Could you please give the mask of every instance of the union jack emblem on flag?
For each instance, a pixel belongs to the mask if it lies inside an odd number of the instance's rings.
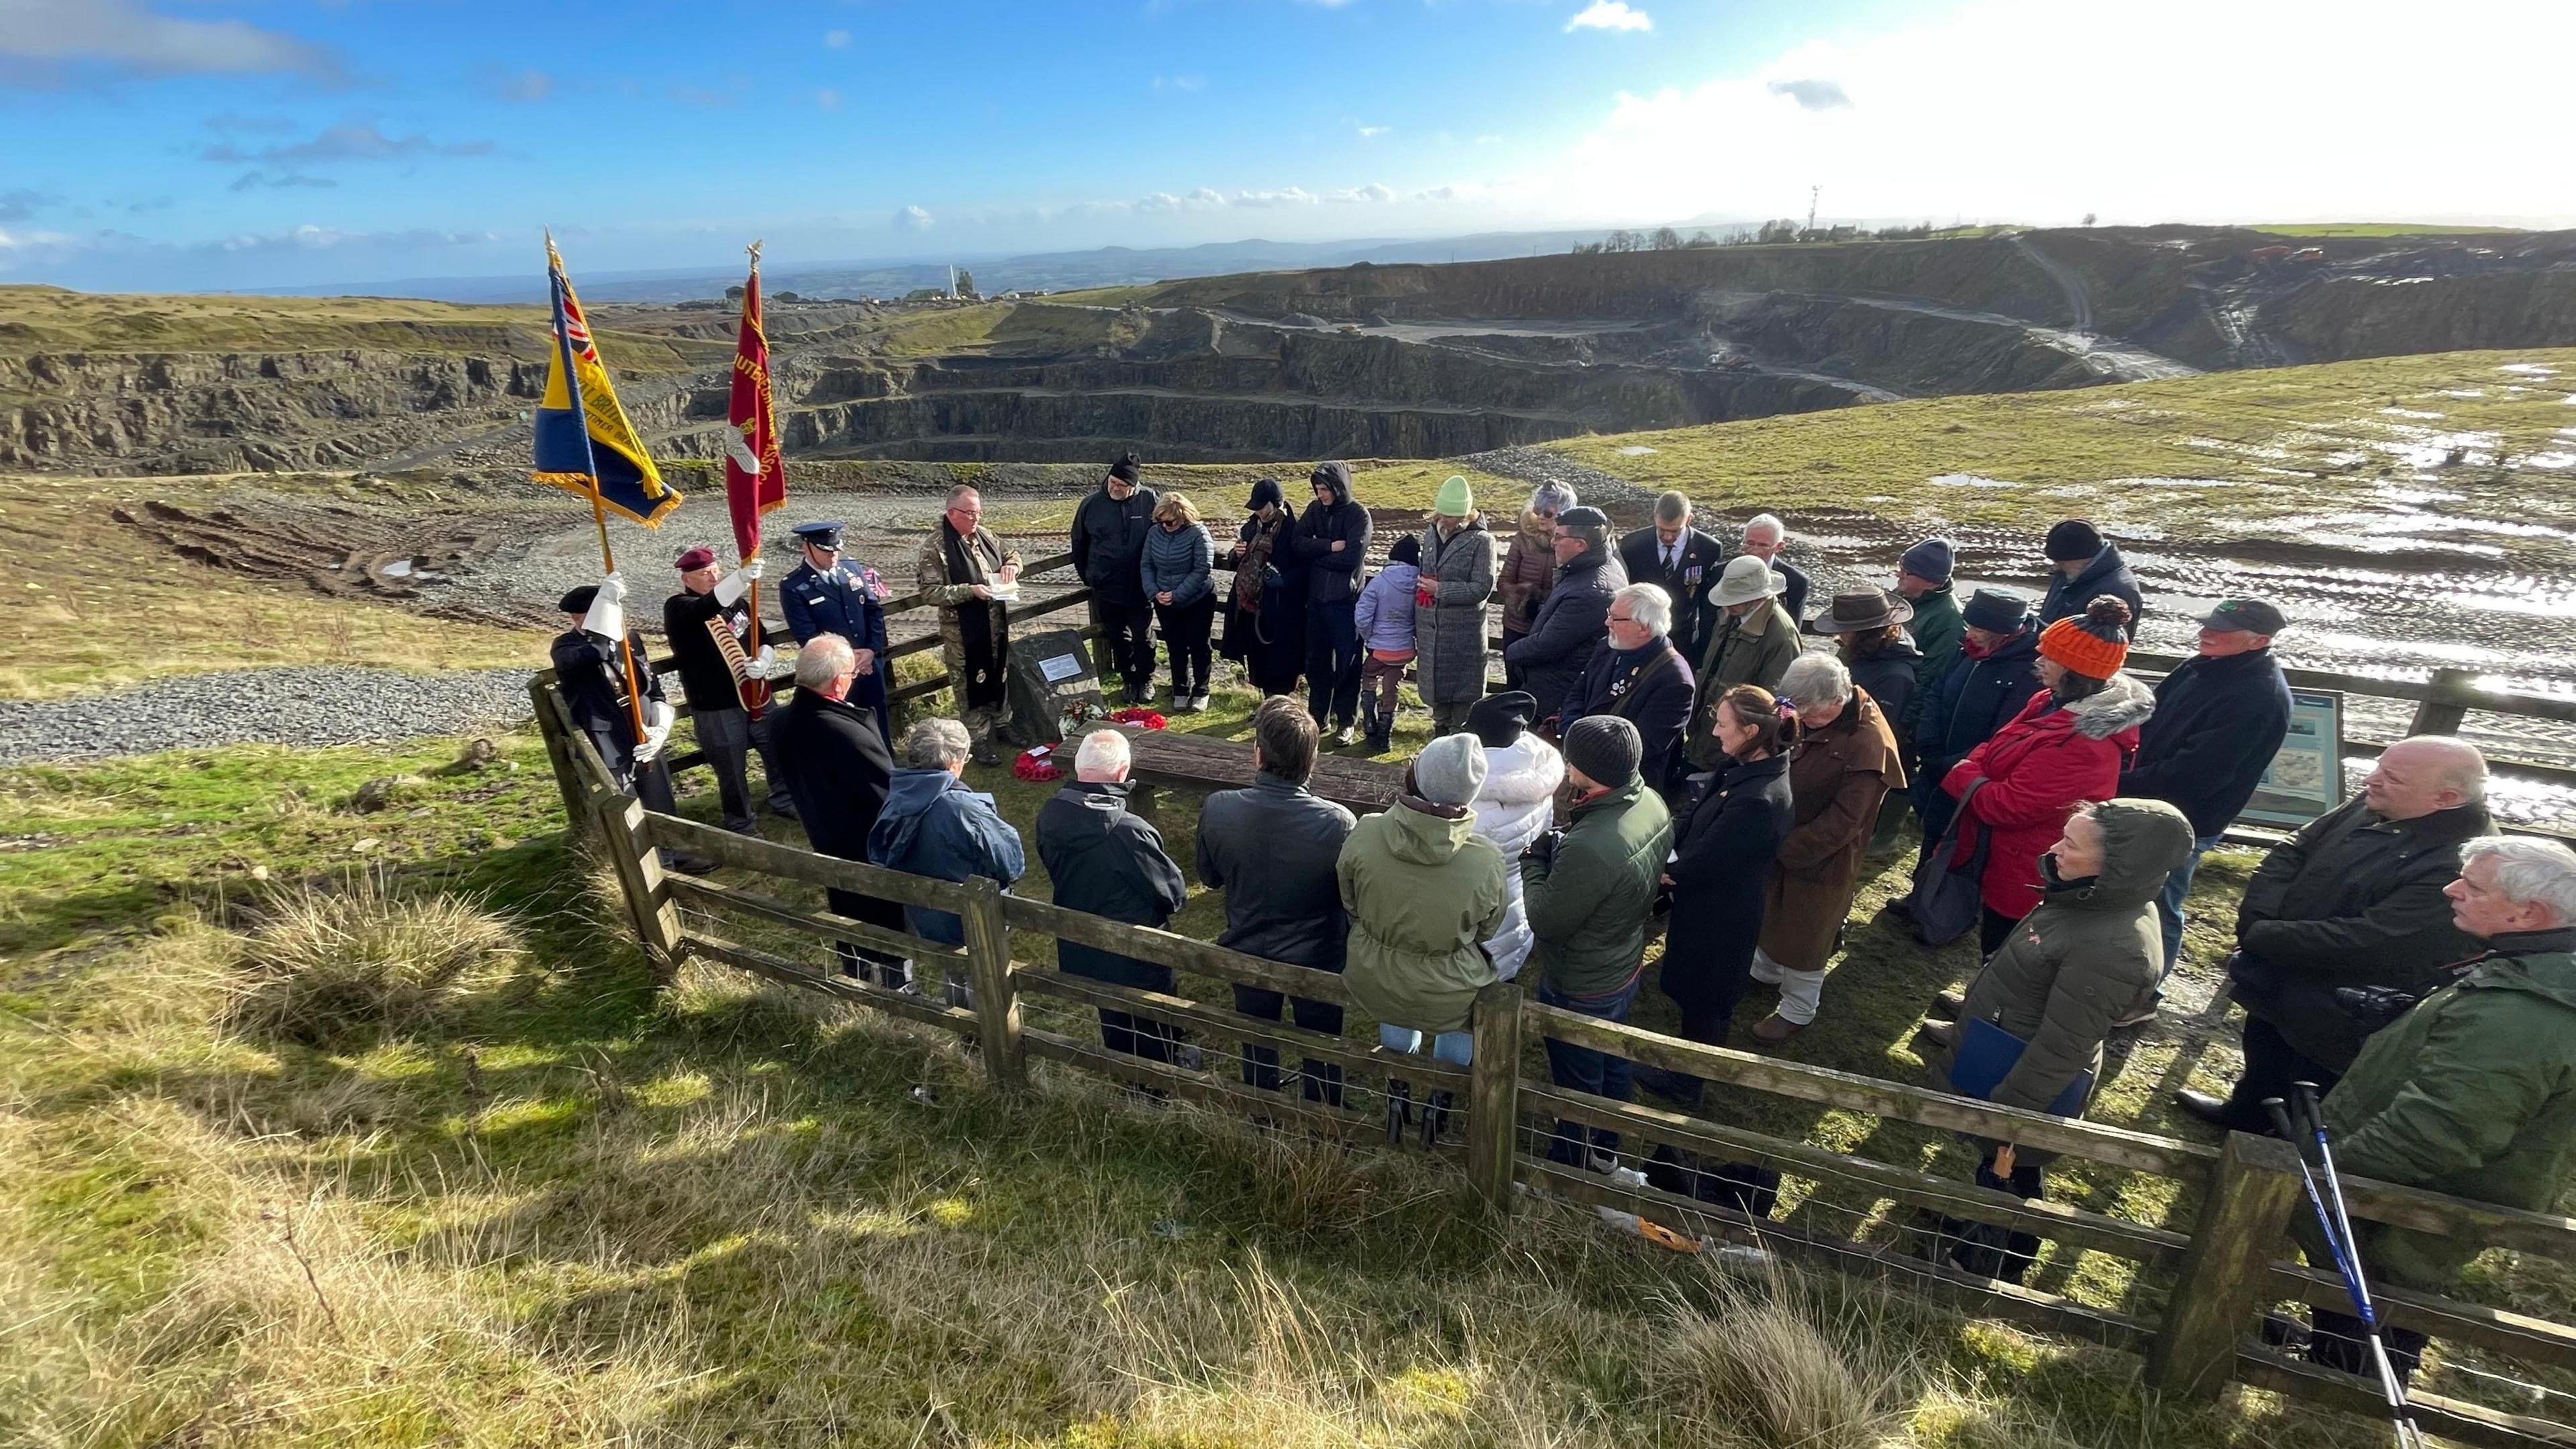
[[[562,333],[578,357],[596,363],[599,359],[590,334],[576,302],[567,295],[562,317]]]

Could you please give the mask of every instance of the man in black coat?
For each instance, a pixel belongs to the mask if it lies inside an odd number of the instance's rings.
[[[2288,733],[2292,703],[2286,680],[2269,647],[2284,621],[2277,608],[2259,599],[2226,599],[2201,619],[2198,652],[2155,686],[2155,712],[2143,726],[2135,757],[2119,780],[2118,795],[2163,800],[2180,808],[2191,822],[2195,839],[2190,857],[2171,876],[2157,906],[2163,933],[2163,970],[2169,974],[2177,960],[2184,927],[2183,907],[2200,859],[2249,802]]]
[[[1226,926],[1216,943],[1255,956],[1339,974],[1344,969],[1348,928],[1335,870],[1341,849],[1356,824],[1352,811],[1313,795],[1306,787],[1320,742],[1319,727],[1306,710],[1289,698],[1271,698],[1254,717],[1254,783],[1250,788],[1212,793],[1204,804],[1197,831],[1196,870],[1204,885],[1225,892]],[[1343,1024],[1343,1006],[1238,983],[1232,987],[1237,1012],[1267,1022],[1279,1021],[1284,1001],[1299,1028],[1338,1035]],[[1309,1058],[1303,1062],[1303,1096],[1340,1106],[1342,1077],[1340,1066]],[[1244,1080],[1258,1090],[1275,1091],[1281,1086],[1274,1047],[1252,1046],[1243,1069]]]
[[[1363,653],[1353,617],[1374,525],[1367,509],[1356,501],[1348,464],[1329,460],[1314,469],[1309,479],[1314,501],[1304,510],[1291,541],[1293,556],[1306,573],[1306,671],[1309,681],[1309,710],[1320,727],[1329,719],[1335,724],[1335,742],[1346,747],[1357,738],[1356,718]]]
[[[2041,687],[2037,674],[2037,628],[2028,614],[2028,600],[2005,589],[1976,590],[1963,612],[1965,634],[1958,658],[1924,702],[1910,743],[1920,762],[1912,787],[1913,803],[1923,825],[1927,845],[1937,842],[1948,829],[1957,803],[1940,785],[1949,770],[2014,718]]]
[[[1557,732],[1561,738],[1579,718],[1595,714],[1625,718],[1638,730],[1642,744],[1641,774],[1649,788],[1678,799],[1673,769],[1697,694],[1693,671],[1666,634],[1673,605],[1659,585],[1631,583],[1615,590],[1606,619],[1608,638],[1596,647],[1558,713]]]
[[[726,828],[748,836],[758,832],[748,781],[747,758],[757,748],[763,760],[770,807],[775,814],[792,815],[794,808],[772,740],[769,718],[753,719],[743,703],[740,685],[709,626],[713,624],[730,632],[753,668],[754,677],[765,680],[774,662],[762,623],[751,615],[746,593],[764,570],[759,558],[721,575],[712,549],[693,546],[675,560],[682,588],[664,602],[665,633],[692,717],[696,739],[717,779]]]
[[[1618,542],[1618,557],[1630,584],[1652,583],[1663,589],[1671,602],[1672,622],[1667,634],[1685,661],[1700,659],[1714,611],[1706,596],[1722,570],[1726,550],[1716,538],[1692,526],[1692,504],[1685,494],[1668,490],[1657,499],[1652,526],[1631,531]]]
[[[820,854],[861,862],[868,860],[867,842],[886,801],[895,764],[872,711],[848,701],[858,675],[855,646],[837,634],[822,634],[807,642],[796,658],[796,693],[773,717],[771,733],[788,791],[793,795],[809,844]],[[894,990],[911,985],[911,961],[898,953],[844,942],[836,944],[847,974]],[[893,931],[906,930],[903,905],[855,892],[827,887],[827,907],[836,914]]]
[[[597,584],[578,587],[563,595],[558,606],[571,626],[550,645],[550,661],[575,726],[588,736],[618,789],[631,792],[651,811],[676,815],[678,807],[667,765],[660,757],[677,712],[666,699],[665,682],[653,670],[642,638],[624,627],[622,606],[626,586],[615,572]],[[716,867],[712,860],[665,848],[661,859],[672,869],[703,875]],[[645,734],[639,742],[627,684],[630,657],[645,723]],[[622,652],[617,642],[622,634],[626,647]]]
[[[1052,881],[1054,904],[1134,925],[1161,927],[1186,903],[1186,881],[1164,850],[1158,830],[1128,810],[1130,750],[1123,734],[1103,729],[1084,738],[1075,755],[1075,778],[1041,808],[1036,823],[1038,851]],[[1177,983],[1173,968],[1060,938],[1057,964],[1066,973],[1162,993],[1172,993]],[[1168,1063],[1178,1056],[1179,1029],[1169,1024],[1106,1007],[1099,1009],[1104,1044],[1112,1050]]]
[[[1154,491],[1141,485],[1141,465],[1130,452],[1112,464],[1099,489],[1087,496],[1078,508],[1070,529],[1071,555],[1077,574],[1090,589],[1093,617],[1103,630],[1109,669],[1123,681],[1128,702],[1141,705],[1149,698],[1155,664],[1150,635],[1153,608],[1142,587],[1141,560],[1159,499]]]
[[[2329,1090],[2349,1068],[2371,1029],[2337,997],[2338,988],[2375,986],[2420,994],[2440,976],[2442,966],[2474,954],[2480,946],[2457,928],[2445,889],[2461,872],[2461,845],[2494,829],[2483,802],[2487,766],[2476,748],[2452,736],[2418,736],[2384,750],[2360,795],[2307,825],[2267,856],[2244,890],[2230,970],[2234,998],[2245,1007],[2244,1069],[2227,1099],[2189,1090],[2176,1094],[2181,1107],[2219,1126],[2259,1133],[2271,1130],[2261,1103],[2303,1080]]]
[[[1628,582],[1624,570],[1610,551],[1608,515],[1587,505],[1564,510],[1554,522],[1553,546],[1557,563],[1555,578],[1528,634],[1512,642],[1505,651],[1506,662],[1521,669],[1522,688],[1534,697],[1538,719],[1560,715],[1568,697],[1603,636],[1613,595]]]
[[[2044,552],[2052,567],[2037,623],[2043,628],[2061,618],[2082,616],[2093,597],[2106,594],[2119,598],[2130,608],[2130,636],[2134,639],[2144,612],[2139,583],[2115,545],[2107,543],[2091,522],[2073,518],[2054,524],[2045,537]]]

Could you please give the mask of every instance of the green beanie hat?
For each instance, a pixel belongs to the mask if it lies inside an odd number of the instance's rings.
[[[1450,517],[1465,517],[1474,513],[1473,494],[1468,482],[1462,475],[1451,475],[1441,485],[1435,498],[1434,513]]]

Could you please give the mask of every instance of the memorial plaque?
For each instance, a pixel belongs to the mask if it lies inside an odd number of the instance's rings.
[[[1063,716],[1068,707],[1079,702],[1096,713],[1104,708],[1099,683],[1082,633],[1072,627],[1013,634],[1006,673],[1010,722],[1023,738],[1035,742],[1058,742],[1064,738]]]

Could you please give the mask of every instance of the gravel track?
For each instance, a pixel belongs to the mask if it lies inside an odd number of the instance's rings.
[[[0,765],[23,765],[256,743],[308,747],[382,743],[505,727],[528,718],[527,684],[534,668],[415,674],[389,669],[324,666],[288,666],[180,676],[106,692],[46,701],[0,701]]]

